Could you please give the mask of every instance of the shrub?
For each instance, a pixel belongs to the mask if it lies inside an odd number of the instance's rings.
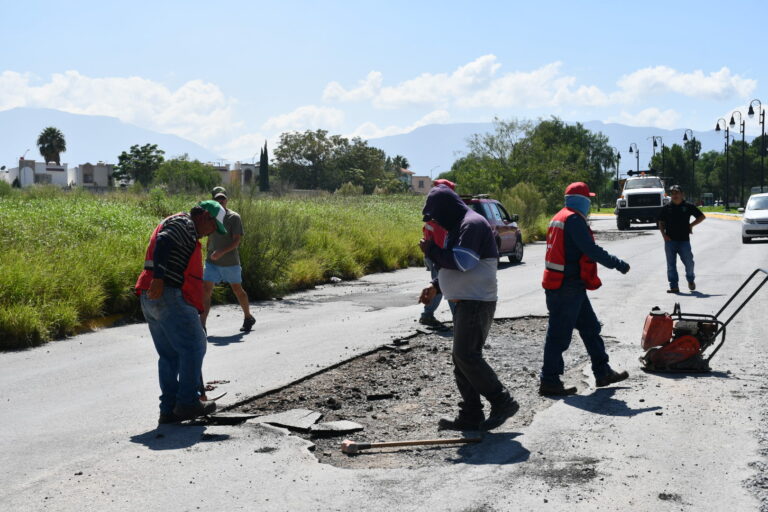
[[[356,185],[350,182],[342,184],[334,193],[343,196],[358,196],[363,195],[364,189],[362,185]]]
[[[0,197],[8,196],[12,193],[12,189],[11,185],[4,181],[0,181]]]
[[[499,198],[510,214],[519,214],[519,224],[523,232],[525,242],[543,239],[546,235],[546,227],[541,231],[542,221],[542,217],[546,222],[546,201],[535,185],[523,182],[518,184],[510,189],[502,191]]]

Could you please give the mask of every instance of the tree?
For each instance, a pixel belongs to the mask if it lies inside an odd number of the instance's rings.
[[[324,130],[308,131],[301,133],[283,133],[274,154],[279,174],[283,181],[292,183],[298,188],[336,191],[342,184],[349,183],[356,186],[362,186],[365,193],[371,193],[377,188],[395,191],[397,187],[391,182],[399,176],[399,166],[395,172],[394,160],[399,165],[408,164],[407,159],[401,156],[388,160],[384,151],[370,146],[360,138],[347,139],[339,135],[330,135]]]
[[[47,127],[39,134],[37,141],[37,145],[40,153],[46,163],[53,162],[60,166],[60,153],[65,152],[66,150],[66,141],[61,131],[54,127]]]
[[[164,161],[164,151],[158,149],[157,144],[146,144],[142,146],[133,145],[128,152],[123,151],[118,158],[118,163],[113,174],[113,178],[117,180],[125,180],[132,179],[146,187],[151,183],[158,168]]]
[[[267,143],[266,140],[264,146],[261,151],[259,165],[259,187],[260,191],[265,192],[269,190],[269,171],[268,156]]]
[[[171,192],[206,192],[210,190],[221,182],[221,178],[217,170],[209,165],[204,164],[197,160],[191,161],[185,155],[184,157],[168,160],[162,163],[158,168],[155,174],[154,183],[166,185]]]

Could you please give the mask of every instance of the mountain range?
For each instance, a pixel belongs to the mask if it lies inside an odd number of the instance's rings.
[[[220,160],[219,156],[198,144],[174,135],[160,133],[123,122],[114,117],[73,114],[52,109],[34,108],[15,108],[0,112],[0,166],[4,165],[10,168],[16,166],[19,158],[28,150],[25,157],[41,160],[36,144],[37,137],[44,128],[53,126],[61,130],[65,137],[67,149],[61,156],[62,163],[68,163],[71,167],[88,162],[93,163],[100,161],[117,164],[118,155],[127,150],[134,144],[142,145],[148,143],[157,144],[159,148],[165,151],[167,158],[187,154],[192,158],[206,162]]]
[[[55,126],[64,133],[67,143],[67,150],[62,156],[62,161],[72,166],[88,162],[93,163],[100,161],[116,164],[118,155],[135,144],[153,143],[166,152],[166,158],[187,154],[190,158],[212,163],[222,159],[220,155],[198,144],[175,135],[165,134],[138,127],[111,117],[73,114],[51,109],[31,108],[16,108],[0,112],[0,165],[15,166],[19,157],[26,153],[28,158],[40,159],[36,146],[37,135],[47,126]],[[454,123],[426,125],[404,134],[369,139],[369,144],[384,150],[390,157],[399,154],[408,158],[410,169],[418,175],[436,176],[442,172],[448,171],[455,160],[468,152],[467,139],[473,134],[493,132],[493,123]],[[609,144],[621,152],[620,169],[622,173],[635,168],[638,164],[634,153],[627,152],[631,143],[636,143],[640,151],[639,168],[646,168],[653,152],[651,136],[661,136],[665,145],[682,144],[684,129],[662,129],[650,127],[633,127],[620,124],[590,121],[582,124],[589,130],[602,133],[608,137]],[[702,151],[717,150],[722,152],[724,141],[723,132],[709,131],[693,131],[694,136],[702,143]],[[740,137],[737,132],[731,136]],[[747,142],[754,137],[746,137]]]

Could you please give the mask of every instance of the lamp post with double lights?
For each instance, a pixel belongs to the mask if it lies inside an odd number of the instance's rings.
[[[728,197],[729,193],[729,145],[730,139],[728,122],[723,118],[719,118],[716,125],[715,131],[717,132],[721,131],[720,122],[722,121],[725,131],[725,154],[726,158],[725,177],[726,178],[724,199],[725,207],[726,211],[730,210]]]
[[[759,115],[758,119],[761,125],[761,137],[760,160],[761,163],[760,192],[765,192],[764,185],[764,157],[766,152],[765,129],[765,121],[766,113],[762,106],[762,104],[759,99],[755,99],[750,102],[748,111],[748,115],[750,118],[754,117],[755,112],[753,106],[753,104],[757,103]]]
[[[740,207],[744,207],[744,196],[745,174],[745,122],[740,111],[734,111],[729,122],[730,127],[736,127],[735,115],[738,114],[739,118],[739,127],[742,138],[741,172],[740,189],[739,199],[740,203]]]
[[[634,153],[636,158],[636,172],[640,173],[639,172],[639,150],[636,143],[631,143],[629,149],[629,153]]]
[[[691,179],[691,195],[695,204],[695,172],[696,150],[696,140],[692,130],[690,129],[685,129],[684,133],[683,142],[690,142],[691,150],[691,160],[692,164]],[[690,138],[688,134],[689,134],[690,132]]]

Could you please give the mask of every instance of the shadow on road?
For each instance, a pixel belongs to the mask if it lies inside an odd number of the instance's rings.
[[[240,343],[244,341],[243,337],[249,333],[241,332],[235,335],[227,336],[208,336],[208,343],[218,346],[226,346],[230,344],[236,343]]]
[[[590,412],[608,416],[631,417],[642,413],[654,411],[661,409],[661,406],[648,407],[637,409],[631,409],[624,400],[620,400],[613,397],[617,390],[629,388],[625,387],[615,387],[598,389],[589,395],[573,395],[562,398],[562,401],[568,405]]]
[[[202,425],[161,425],[150,431],[140,434],[135,435],[130,438],[131,442],[144,445],[151,450],[157,451],[182,449],[190,447],[200,442],[206,442],[223,441],[229,438],[229,435],[223,434],[205,434],[206,427]]]
[[[513,464],[527,461],[530,455],[530,451],[521,445],[515,438],[522,434],[518,432],[500,432],[496,433],[486,433],[483,437],[483,441],[477,444],[470,444],[464,445],[457,450],[458,457],[447,459],[449,462],[471,464],[475,465],[486,464]]]
[[[683,296],[688,296],[698,298],[708,298],[712,297],[725,296],[725,294],[713,294],[703,293],[699,291],[694,291],[686,293],[684,292],[670,293],[670,295]]]

